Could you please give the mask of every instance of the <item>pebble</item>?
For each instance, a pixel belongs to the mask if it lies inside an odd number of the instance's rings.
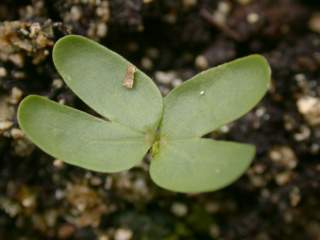
[[[117,229],[115,233],[114,239],[117,240],[128,240],[132,239],[133,234],[131,230],[127,229],[119,228],[121,229]]]
[[[76,6],[72,6],[70,11],[71,17],[72,20],[75,21],[79,21],[82,15],[82,9],[80,7]]]
[[[290,147],[286,146],[279,146],[277,147],[273,147],[269,153],[269,156],[272,161],[281,165],[289,169],[294,169],[297,165],[297,158],[294,152]]]
[[[172,213],[177,216],[180,217],[182,217],[186,215],[188,211],[188,209],[186,205],[182,203],[176,202],[172,204],[171,209]]]
[[[181,79],[177,78],[175,78],[172,82],[172,86],[175,87],[180,86],[183,82]]]
[[[141,64],[143,68],[147,70],[151,70],[153,67],[153,63],[151,59],[147,57],[143,57],[141,60]]]
[[[64,162],[63,161],[59,159],[55,159],[53,162],[53,166],[58,169],[59,169],[63,168],[64,164]]]
[[[299,98],[296,104],[299,111],[304,117],[310,125],[315,126],[320,124],[320,99],[315,97],[309,96],[304,96]]]
[[[294,134],[294,139],[297,141],[303,141],[309,139],[311,135],[311,129],[304,125],[301,125],[299,129],[300,129],[300,131]]]
[[[279,186],[283,186],[287,184],[288,184],[291,179],[292,176],[290,172],[282,172],[284,173],[277,174],[275,177],[276,182]]]
[[[251,24],[254,24],[258,22],[260,17],[259,16],[257,13],[251,13],[247,15],[247,22]]]
[[[317,33],[320,33],[320,13],[318,12],[313,15],[312,16],[309,21],[309,25],[308,23],[310,30],[311,30]]]
[[[231,7],[230,3],[229,3],[225,1],[222,1],[218,3],[217,10],[222,13],[226,14],[230,12],[231,8]]]
[[[102,240],[110,240],[110,238],[106,235],[104,234],[98,237],[100,238],[97,239]]]
[[[203,70],[208,68],[209,66],[208,60],[204,57],[206,56],[200,55],[196,57],[195,62],[195,66],[200,69]]]
[[[1,122],[5,122],[13,118],[15,114],[15,108],[7,102],[9,102],[8,96],[3,95],[1,96],[0,97],[0,126],[1,124]],[[1,130],[1,127],[0,128]]]
[[[300,189],[298,187],[294,187],[291,191],[289,196],[290,200],[290,203],[292,207],[295,207],[300,203],[301,199]]]
[[[98,37],[102,38],[106,36],[107,34],[108,29],[107,25],[103,22],[97,24],[97,28],[96,32]]]
[[[24,133],[18,128],[12,128],[10,132],[10,133],[12,137],[12,138],[16,139],[20,139],[24,137]]]
[[[9,121],[0,121],[0,131],[4,131],[9,129],[9,128],[13,126],[13,122]]]
[[[97,176],[94,176],[90,178],[90,182],[92,186],[100,186],[102,183],[102,179],[101,178]]]
[[[14,202],[7,198],[1,197],[0,199],[0,203],[1,209],[5,211],[10,217],[15,217],[21,210],[21,208],[19,204],[15,202]]]
[[[164,84],[168,84],[172,83],[172,82],[176,77],[176,76],[175,72],[171,71],[167,72],[160,71],[156,71],[155,73],[155,77],[158,82]]]
[[[31,195],[27,197],[22,200],[22,206],[28,208],[33,207],[35,204],[35,196],[33,195]]]
[[[15,104],[19,103],[19,102],[21,99],[23,95],[22,89],[21,91],[19,88],[15,87],[13,87],[11,91],[11,95],[10,96],[9,101],[11,104]]]
[[[7,71],[4,67],[0,67],[0,77],[5,77],[7,75]]]
[[[54,79],[52,83],[52,86],[57,89],[59,89],[63,87],[63,81],[60,79]]]
[[[8,57],[10,61],[19,67],[23,67],[24,65],[24,59],[22,55],[18,53],[16,54],[12,54]]]

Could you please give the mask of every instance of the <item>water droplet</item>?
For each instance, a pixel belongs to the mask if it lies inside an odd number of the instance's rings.
[[[205,93],[206,92],[202,90],[201,92],[200,90],[200,95],[204,95]]]

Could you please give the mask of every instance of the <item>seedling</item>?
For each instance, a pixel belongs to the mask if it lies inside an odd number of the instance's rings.
[[[270,69],[266,60],[261,55],[253,55],[236,60],[202,72],[173,90],[164,99],[151,79],[121,56],[95,42],[80,36],[69,35],[58,41],[53,50],[54,64],[66,83],[83,101],[108,120],[98,118],[81,111],[65,106],[36,95],[26,97],[19,106],[18,117],[21,128],[32,141],[47,153],[70,164],[95,171],[112,173],[129,169],[139,163],[151,148],[150,175],[154,182],[165,189],[181,192],[200,192],[217,190],[236,180],[248,167],[255,153],[255,148],[251,145],[225,141],[217,141],[201,137],[246,114],[265,95],[270,79]]]

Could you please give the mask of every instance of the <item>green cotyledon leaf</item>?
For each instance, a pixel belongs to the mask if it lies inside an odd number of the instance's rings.
[[[70,35],[61,39],[55,44],[53,52],[53,58],[55,66],[69,87],[86,103],[97,112],[113,122],[118,122],[137,130],[145,132],[155,131],[158,126],[162,111],[162,98],[160,92],[151,79],[138,69],[134,72],[133,88],[126,88],[123,84],[127,70],[132,64],[116,53],[93,41],[81,36],[74,35]]]
[[[255,106],[259,102],[266,92],[268,88],[270,79],[270,68],[265,58],[259,55],[251,55],[210,69],[197,75],[172,91],[164,98],[164,109],[161,127],[161,135],[174,139],[200,137],[242,116]]]
[[[200,138],[205,134],[225,124],[238,118],[250,110],[265,94],[270,80],[270,69],[265,59],[259,55],[252,55],[208,70],[197,75],[172,91],[164,100],[164,108],[160,93],[150,78],[116,53],[84,37],[69,35],[56,42],[53,53],[53,59],[57,69],[71,89],[87,104],[110,121],[97,118],[75,109],[61,105],[40,96],[30,96],[24,99],[18,108],[18,118],[21,128],[32,141],[47,153],[68,163],[88,169],[101,172],[114,172],[129,169],[138,163],[152,146],[153,157],[150,167],[150,174],[155,183],[166,189],[181,192],[200,192],[216,190],[229,184],[238,178],[248,167],[254,155],[254,147],[251,145]]]
[[[160,144],[160,148],[158,153],[151,162],[150,170],[150,174],[153,181],[163,188],[174,191],[194,193],[212,191],[219,189],[226,186],[234,181],[243,174],[249,165],[254,155],[255,149],[252,145],[221,141],[215,141],[210,139],[196,138],[193,139],[165,141]]]
[[[28,96],[22,102],[19,107],[18,114],[18,118],[20,126],[24,132],[36,145],[49,154],[70,164],[100,172],[115,172],[128,169],[140,162],[148,150],[151,144],[141,132],[135,131],[118,123],[114,123],[99,119],[88,114],[72,108],[58,104],[43,97],[37,96]]]

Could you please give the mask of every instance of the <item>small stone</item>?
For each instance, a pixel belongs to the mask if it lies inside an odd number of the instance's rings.
[[[186,215],[188,211],[188,209],[186,205],[182,203],[176,202],[177,203],[173,203],[172,207],[171,205],[171,210],[173,214],[179,217],[182,217]]]
[[[19,67],[23,67],[24,65],[24,59],[22,55],[17,53],[18,54],[12,54],[9,56],[9,60],[13,63]]]
[[[115,233],[114,239],[117,240],[128,240],[132,239],[133,234],[132,231],[128,229],[124,229],[120,228],[121,229],[117,229]]]
[[[308,122],[310,125],[315,126],[320,124],[320,99],[315,97],[309,96],[303,96],[305,97],[300,97],[297,102],[297,106],[299,111],[304,117]]]
[[[35,202],[35,200],[33,196],[30,196],[30,197],[23,199],[22,204],[24,207],[29,208],[33,206]]]
[[[289,196],[290,200],[290,203],[292,207],[295,207],[300,203],[301,199],[300,189],[296,187],[294,187],[291,191]]]
[[[59,89],[63,87],[63,83],[61,79],[54,79],[52,83],[52,86],[57,89]]]
[[[19,204],[15,202],[14,202],[9,199],[2,197],[0,199],[0,205],[1,209],[5,211],[10,217],[15,217],[21,210],[21,208]]]
[[[309,28],[313,31],[317,33],[320,33],[320,13],[318,12],[316,13],[310,18],[309,23]]]
[[[97,239],[102,240],[110,240],[110,238],[106,235],[102,234],[104,235],[99,236],[99,238]]]
[[[208,60],[202,55],[200,55],[196,57],[195,62],[195,66],[200,69],[203,70],[208,68],[209,66]]]
[[[64,162],[63,161],[59,159],[55,159],[53,162],[53,166],[59,169],[63,168],[64,164]]]
[[[5,122],[9,120],[14,118],[15,112],[15,108],[7,102],[9,102],[9,97],[5,95],[1,95],[3,96],[0,96],[0,125],[2,125],[1,122]],[[1,128],[0,126],[0,130],[1,132]]]
[[[300,130],[299,132],[294,134],[294,137],[296,141],[303,141],[309,139],[309,138],[311,135],[311,131],[307,126],[303,125],[300,126]]]
[[[9,121],[0,121],[0,132],[3,131],[7,130],[13,126],[13,122]]]
[[[259,15],[256,13],[251,13],[247,15],[247,19],[248,23],[253,24],[257,23],[259,20]]]
[[[273,147],[269,153],[269,156],[271,160],[289,169],[294,169],[297,165],[297,158],[294,152],[290,147],[286,146],[280,146],[276,147]]]
[[[141,60],[141,64],[143,68],[147,70],[151,70],[153,67],[153,63],[151,59],[147,57],[143,57]]]
[[[106,24],[104,23],[101,23],[97,24],[97,36],[101,38],[105,37],[107,35],[107,31],[108,29]]]
[[[5,77],[7,75],[7,71],[4,67],[0,67],[0,77]]]
[[[23,95],[22,89],[21,91],[19,88],[15,87],[13,87],[11,91],[11,95],[9,101],[12,104],[17,104],[21,99]]]
[[[285,172],[283,173],[277,174],[275,178],[276,181],[279,186],[284,186],[284,185],[288,184],[291,179],[291,175],[290,172]]]
[[[12,74],[13,77],[18,80],[23,79],[27,76],[26,75],[25,72],[21,71],[13,71]]]
[[[172,82],[172,86],[175,87],[180,86],[183,82],[181,79],[177,78],[175,78]]]
[[[170,71],[168,72],[158,71],[155,73],[155,77],[158,82],[164,84],[170,84],[176,77],[176,76],[175,72]]]
[[[79,21],[82,15],[82,9],[80,7],[76,6],[72,6],[71,10],[70,11],[71,15],[71,19],[74,21]]]
[[[58,201],[59,200],[63,199],[66,195],[65,191],[58,189],[55,191],[55,197]]]
[[[231,9],[231,5],[227,2],[226,1],[222,1],[218,3],[218,8],[217,6],[218,11],[225,14],[229,13]]]
[[[24,137],[24,134],[20,129],[16,128],[12,128],[10,132],[11,136],[15,139],[20,139]]]
[[[90,182],[92,186],[100,186],[102,183],[102,179],[100,177],[94,176],[90,178]]]

